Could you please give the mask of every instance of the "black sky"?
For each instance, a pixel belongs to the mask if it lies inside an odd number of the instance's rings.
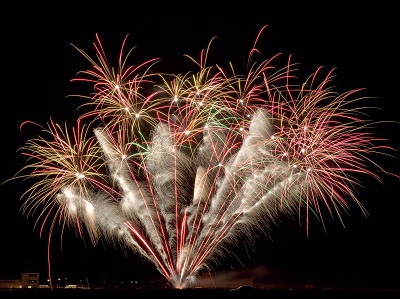
[[[45,124],[51,117],[59,122],[75,120],[77,101],[66,96],[82,89],[69,81],[78,72],[90,67],[85,58],[72,47],[71,43],[93,54],[94,35],[98,32],[108,53],[116,55],[124,37],[129,34],[128,45],[138,47],[134,52],[135,63],[157,57],[162,58],[161,66],[173,73],[190,71],[194,67],[183,54],[198,58],[201,49],[206,48],[212,37],[217,36],[210,51],[210,62],[225,64],[230,60],[240,64],[245,59],[261,26],[268,25],[258,45],[263,59],[279,53],[298,62],[304,74],[308,74],[320,66],[336,69],[335,85],[342,91],[355,88],[366,88],[369,96],[378,98],[373,102],[383,110],[372,110],[372,118],[385,121],[400,121],[398,110],[399,31],[395,6],[369,5],[350,7],[344,5],[326,6],[275,4],[258,4],[245,1],[236,7],[230,6],[216,8],[205,3],[163,4],[131,4],[135,1],[115,1],[111,3],[89,5],[16,3],[2,10],[1,33],[2,55],[1,63],[2,89],[2,154],[1,181],[8,179],[22,166],[22,160],[16,151],[31,135],[19,132],[19,126],[25,119]],[[274,229],[270,239],[263,237],[254,248],[248,248],[249,256],[239,254],[245,267],[265,266],[267,279],[306,280],[351,286],[400,288],[398,270],[400,266],[398,234],[400,219],[398,215],[400,194],[399,180],[383,175],[383,183],[365,180],[365,190],[360,190],[358,196],[371,214],[367,219],[357,207],[352,208],[349,216],[344,216],[345,228],[336,220],[327,219],[327,232],[317,223],[311,228],[309,237],[296,222],[283,220],[281,226]],[[24,267],[38,268],[43,276],[47,276],[47,233],[41,239],[38,228],[33,230],[34,219],[23,217],[19,211],[23,183],[11,182],[0,186],[0,220],[1,234],[0,279],[18,278]],[[74,231],[64,231],[62,250],[59,232],[53,239],[52,268],[54,275],[65,276],[93,277],[97,276],[134,278],[155,273],[153,267],[134,255],[122,256],[120,251],[107,245],[94,248],[89,241],[83,241],[76,237]],[[380,137],[390,139],[389,145],[400,150],[399,124],[384,124],[376,132]],[[394,159],[379,158],[379,162],[388,170],[400,174],[399,162]],[[219,269],[243,270],[243,266],[233,259],[226,259]]]

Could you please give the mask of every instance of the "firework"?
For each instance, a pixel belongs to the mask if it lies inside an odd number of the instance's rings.
[[[50,121],[42,136],[29,140],[20,151],[29,158],[27,165],[13,178],[28,178],[37,181],[24,194],[24,213],[38,212],[44,223],[52,220],[78,230],[83,238],[85,230],[95,245],[99,239],[115,242],[146,257],[175,288],[183,288],[195,285],[198,274],[207,269],[217,257],[229,253],[226,249],[241,237],[267,233],[273,223],[282,215],[301,215],[308,224],[309,213],[322,220],[323,209],[339,217],[348,207],[348,200],[354,201],[367,213],[355,195],[359,173],[380,179],[371,169],[371,154],[382,153],[387,147],[378,145],[379,140],[367,131],[371,124],[363,120],[357,90],[339,93],[330,86],[332,74],[319,69],[304,82],[298,83],[290,62],[282,68],[274,68],[277,55],[260,63],[252,63],[258,38],[250,52],[247,73],[238,75],[232,65],[226,70],[219,66],[207,66],[208,48],[201,52],[199,61],[189,57],[199,69],[195,71],[176,75],[151,72],[157,58],[134,66],[127,64],[132,51],[126,53],[124,40],[116,69],[110,66],[99,38],[95,38],[96,60],[77,48],[92,64],[92,68],[79,74],[75,80],[93,84],[94,91],[82,106],[89,109],[78,118],[76,127],[71,130]]]

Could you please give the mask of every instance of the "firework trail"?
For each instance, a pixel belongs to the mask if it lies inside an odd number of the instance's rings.
[[[20,149],[29,161],[14,178],[30,178],[37,182],[21,196],[25,198],[23,209],[25,213],[39,212],[39,218],[54,225],[58,222],[77,230],[83,238],[86,231],[95,245],[100,239],[118,243],[146,257],[175,288],[195,286],[197,276],[220,256],[229,253],[225,250],[240,237],[265,233],[282,214],[304,216],[307,226],[310,212],[321,220],[323,208],[339,218],[348,207],[348,198],[357,203],[366,212],[355,196],[359,172],[380,179],[371,169],[370,155],[382,152],[390,147],[377,145],[379,140],[368,133],[369,123],[361,119],[360,98],[354,97],[358,90],[337,94],[330,85],[332,74],[323,75],[320,68],[300,85],[293,73],[291,61],[279,70],[272,65],[278,55],[259,63],[252,63],[252,56],[258,52],[256,46],[259,34],[250,52],[247,70],[244,75],[238,75],[231,64],[227,72],[220,66],[207,67],[208,48],[201,52],[199,61],[189,57],[198,66],[198,71],[175,75],[156,73],[151,71],[158,59],[150,60],[135,66],[128,65],[124,39],[116,69],[110,66],[98,36],[94,44],[97,60],[93,59],[82,50],[77,48],[92,64],[92,69],[80,73],[75,80],[94,84],[94,92],[83,105],[86,109],[73,129],[57,125],[51,120],[41,136],[30,140]]]

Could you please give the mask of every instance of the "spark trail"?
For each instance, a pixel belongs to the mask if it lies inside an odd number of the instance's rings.
[[[168,75],[150,71],[158,59],[149,60],[137,65],[128,65],[124,39],[116,69],[110,66],[98,35],[94,44],[97,60],[77,48],[92,65],[91,69],[81,72],[75,80],[93,84],[94,92],[83,105],[89,109],[77,121],[77,126],[70,130],[50,121],[47,127],[42,127],[44,135],[29,140],[20,150],[28,159],[28,164],[13,178],[30,178],[36,182],[24,194],[23,212],[31,214],[38,211],[43,222],[62,223],[76,229],[83,238],[86,231],[95,245],[101,239],[116,242],[146,257],[175,288],[194,287],[198,274],[205,270],[239,238],[267,232],[275,221],[284,214],[292,215],[301,214],[307,223],[311,213],[322,220],[322,209],[339,217],[348,207],[348,199],[354,201],[367,213],[355,195],[359,173],[380,179],[371,166],[376,166],[369,157],[389,149],[368,132],[369,123],[363,120],[356,89],[340,94],[330,86],[332,74],[319,69],[304,82],[298,83],[290,62],[279,70],[272,65],[278,55],[258,63],[252,62],[252,57],[257,51],[257,39],[265,27],[260,32],[250,52],[247,73],[238,75],[231,64],[227,71],[220,66],[207,67],[208,48],[201,53],[199,62],[189,56],[199,69],[186,74]]]

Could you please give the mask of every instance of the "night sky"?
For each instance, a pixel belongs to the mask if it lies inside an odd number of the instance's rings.
[[[90,90],[70,81],[78,72],[89,68],[90,64],[70,43],[94,55],[95,32],[99,34],[109,56],[116,58],[124,37],[129,34],[128,45],[136,48],[133,53],[133,63],[161,57],[160,69],[173,73],[187,72],[196,68],[183,54],[197,58],[212,38],[216,36],[210,51],[210,64],[225,64],[233,60],[234,65],[243,64],[261,27],[268,24],[258,44],[262,60],[281,52],[284,59],[292,55],[292,61],[300,63],[301,75],[306,76],[320,66],[330,69],[336,68],[334,85],[341,91],[366,87],[364,94],[376,98],[368,103],[382,109],[371,109],[370,118],[379,121],[400,121],[398,109],[399,31],[395,7],[366,5],[355,8],[337,5],[333,7],[314,7],[310,5],[268,5],[260,6],[249,1],[239,2],[240,6],[217,8],[201,2],[186,3],[182,6],[165,3],[161,5],[130,4],[135,1],[114,1],[109,3],[90,6],[74,5],[26,4],[19,2],[2,11],[1,25],[2,53],[1,65],[2,87],[2,159],[0,181],[4,181],[13,176],[23,165],[23,158],[16,152],[31,136],[28,129],[21,134],[19,127],[23,121],[29,120],[44,124],[51,118],[60,123],[75,121],[80,100],[67,96],[71,94],[87,94]],[[262,236],[254,247],[231,248],[242,261],[228,257],[215,266],[215,271],[238,271],[242,276],[255,275],[261,281],[287,284],[299,282],[351,287],[400,288],[400,279],[398,272],[400,265],[398,234],[400,226],[399,208],[400,180],[383,174],[381,182],[364,178],[365,189],[360,188],[357,195],[370,214],[367,218],[355,205],[344,218],[345,228],[338,219],[326,218],[326,231],[318,222],[313,223],[307,236],[305,227],[300,227],[296,221],[282,218],[282,223],[271,231],[270,237]],[[141,257],[106,244],[101,244],[94,248],[90,241],[79,239],[72,230],[66,229],[61,237],[61,229],[56,229],[52,239],[51,266],[54,277],[127,280],[159,276],[152,264],[142,261]],[[0,279],[16,279],[24,269],[37,269],[44,279],[47,275],[47,230],[40,237],[40,225],[34,229],[35,218],[23,216],[19,211],[21,204],[19,198],[28,186],[21,181],[14,181],[0,185],[0,220],[1,234]],[[389,146],[400,149],[399,124],[387,123],[379,126],[374,133],[379,137],[387,138]],[[400,164],[397,159],[377,157],[378,163],[388,171],[400,174]]]

